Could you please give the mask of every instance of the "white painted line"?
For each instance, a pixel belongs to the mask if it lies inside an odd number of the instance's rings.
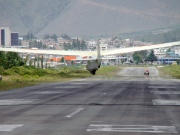
[[[180,94],[180,91],[150,91],[153,93],[159,95],[167,95],[165,94],[169,95],[172,94],[176,95]]]
[[[22,125],[24,124],[11,124],[7,125],[0,125],[0,132],[11,131],[12,131],[17,128],[20,127],[24,126]]]
[[[106,95],[108,93],[103,93],[103,95]]]
[[[70,88],[68,89],[77,88],[82,88],[82,86],[57,86],[53,88],[57,89],[66,88],[64,89],[68,88],[66,89]]]
[[[91,84],[93,83],[83,83],[77,82],[79,83],[72,83],[70,84],[80,85],[84,85]]]
[[[99,125],[92,124],[88,126],[90,127],[85,131],[96,131],[113,132],[127,132],[127,133],[131,132],[138,133],[136,132],[143,133],[178,133],[178,132],[175,126],[160,126],[144,125]]]
[[[74,81],[86,81],[88,79],[77,79],[75,80],[71,80]]]
[[[24,104],[28,104],[34,102],[32,101],[36,99],[31,100],[19,99],[12,99],[10,100],[0,100],[0,105],[17,105]]]
[[[170,100],[158,99],[154,99],[153,101],[152,99],[153,105],[180,105],[180,100]]]
[[[166,89],[176,89],[176,87],[166,86],[148,86],[148,88],[159,89],[165,88]]]
[[[70,114],[66,116],[65,117],[69,118],[73,116],[83,110],[85,108],[79,108]]]
[[[52,91],[41,91],[39,92],[34,92],[30,94],[60,94],[64,92]]]

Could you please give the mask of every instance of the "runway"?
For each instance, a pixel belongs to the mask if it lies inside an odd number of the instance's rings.
[[[146,79],[143,75],[143,68],[126,68],[114,77],[96,76],[89,78],[71,81],[70,82],[46,84],[3,92],[0,93],[0,135],[85,135],[83,134],[92,135],[149,135],[156,134],[160,135],[169,134],[180,134],[180,81],[175,79],[166,79],[159,77],[156,68],[152,67],[150,70],[150,77]]]

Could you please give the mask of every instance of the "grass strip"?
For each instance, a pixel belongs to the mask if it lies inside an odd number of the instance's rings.
[[[79,67],[75,66],[69,67],[60,67],[57,69],[39,69],[32,67],[27,67],[21,66],[23,67],[14,67],[10,69],[2,71],[1,72],[3,78],[0,82],[0,91],[3,91],[13,89],[26,87],[44,83],[58,82],[62,82],[69,81],[75,79],[85,78],[92,77],[92,75],[84,68],[86,67]],[[115,75],[120,68],[117,66],[103,66],[95,73],[97,73],[96,76],[100,76],[104,75],[109,76]]]

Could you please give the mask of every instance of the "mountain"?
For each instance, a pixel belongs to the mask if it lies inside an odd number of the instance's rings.
[[[71,36],[88,36],[111,35],[115,35],[119,33],[123,33],[149,30],[162,27],[166,27],[180,23],[180,7],[179,9],[180,1],[178,0],[5,0],[0,0],[0,26],[9,26],[13,31],[17,31],[21,34],[26,34],[27,32],[31,32],[37,36],[40,37],[47,33],[60,35],[65,33]]]
[[[20,33],[21,34],[27,34],[27,32],[32,32],[30,33],[36,34],[42,30],[52,21],[59,17],[65,8],[71,1],[72,0],[0,0],[0,26],[3,27],[5,26],[10,28],[12,31],[16,31]]]

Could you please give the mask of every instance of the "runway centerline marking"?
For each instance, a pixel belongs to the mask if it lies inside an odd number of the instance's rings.
[[[154,99],[152,101],[154,106],[155,105],[180,105],[180,100],[170,100],[158,99]]]
[[[166,86],[148,86],[148,88],[152,88],[153,90],[153,88],[158,89],[158,88],[161,89],[165,88],[166,89],[176,89],[176,87]]]
[[[153,93],[159,95],[173,95],[174,94],[175,95],[180,94],[180,91],[150,91]]]
[[[5,125],[0,125],[0,132],[11,131],[12,131],[17,128],[20,127],[21,127],[25,124],[7,124]]]
[[[73,112],[70,114],[64,117],[71,118],[72,117],[84,109],[85,108],[79,108],[77,109]]]
[[[15,105],[28,104],[32,103],[34,100],[38,100],[36,99],[29,100],[23,99],[10,99],[8,100],[0,100],[0,105]]]
[[[108,125],[98,124],[100,125],[96,124],[91,124],[90,126],[89,124],[89,128],[85,131],[91,132],[89,131],[95,131],[112,132],[124,132],[128,133],[131,132],[138,133],[136,132],[143,133],[178,133],[178,132],[175,126],[160,126],[144,125]]]
[[[70,84],[79,85],[84,85],[93,84],[91,83],[82,83],[78,82],[76,83],[72,83]]]
[[[78,86],[77,85],[73,86],[57,86],[53,88],[58,89],[63,88],[67,89],[78,88],[82,88],[82,86]]]
[[[40,91],[38,92],[34,92],[30,94],[61,94],[65,92],[52,91]]]

